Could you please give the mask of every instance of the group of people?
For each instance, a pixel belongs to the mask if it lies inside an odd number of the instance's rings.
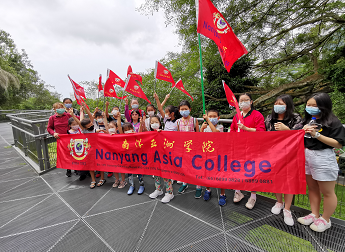
[[[345,130],[341,122],[332,112],[332,102],[327,93],[318,93],[313,95],[307,100],[304,118],[294,111],[294,104],[291,96],[285,94],[277,97],[271,112],[266,118],[258,111],[254,109],[252,97],[248,92],[240,95],[238,99],[243,121],[239,121],[238,116],[234,116],[229,132],[244,132],[297,130],[302,129],[310,136],[305,138],[305,171],[311,210],[309,215],[297,219],[302,225],[309,225],[312,230],[322,232],[331,227],[330,218],[337,206],[337,198],[334,190],[339,168],[333,148],[341,148],[344,144]],[[126,134],[149,131],[220,132],[224,132],[224,128],[219,122],[220,115],[217,109],[210,109],[203,115],[204,121],[200,127],[197,120],[190,115],[192,105],[187,101],[181,101],[178,107],[171,105],[163,107],[171,95],[167,94],[162,104],[155,92],[154,97],[157,105],[157,109],[151,104],[147,105],[145,111],[139,109],[139,103],[137,99],[132,99],[130,103],[131,109],[129,109],[129,101],[125,98],[125,121],[121,117],[121,112],[118,106],[113,107],[110,114],[108,101],[104,113],[97,108],[92,115],[85,104],[78,110],[72,108],[72,102],[71,98],[65,98],[62,103],[55,103],[53,107],[56,113],[50,117],[47,129],[55,138],[59,138],[59,134],[83,134],[92,133],[115,134]],[[277,201],[270,211],[274,214],[279,214],[283,212],[285,223],[291,226],[295,224],[290,208],[294,196],[290,194],[276,194]],[[104,172],[88,171],[79,171],[80,181],[91,175],[91,189],[102,186],[106,181]],[[166,192],[161,201],[166,204],[174,198],[172,183],[175,182],[168,178],[163,178]],[[127,184],[125,174],[114,173],[108,172],[108,177],[115,176],[114,188],[124,188]],[[196,185],[195,196],[198,200],[201,196],[206,201],[210,200],[212,193],[211,188],[207,187],[203,193],[201,185]],[[155,184],[155,191],[148,196],[153,199],[163,194],[164,189],[160,177],[154,176]],[[249,209],[253,209],[257,200],[256,192],[252,191],[245,206]],[[131,195],[135,192],[134,174],[128,174],[129,188],[127,194]],[[239,190],[234,190],[233,202],[238,203],[244,198],[244,194]],[[225,206],[227,202],[225,189],[221,189],[219,200],[219,206]],[[138,194],[143,194],[145,188],[143,175],[138,174],[139,184]],[[177,181],[181,185],[177,193],[183,194],[188,188],[188,183]],[[323,214],[320,216],[321,194],[323,195]],[[312,119],[322,127],[310,124]],[[71,171],[67,170],[66,176],[71,176]],[[99,183],[95,182],[97,177],[100,177]],[[88,118],[84,116],[86,111]]]

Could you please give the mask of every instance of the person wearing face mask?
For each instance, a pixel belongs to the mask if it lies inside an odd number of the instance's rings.
[[[72,108],[72,104],[73,104],[72,100],[69,98],[64,98],[63,101],[63,103],[66,109]],[[80,114],[78,110],[74,108],[73,107],[73,112],[76,116],[80,116]]]
[[[254,109],[253,102],[251,95],[247,93],[244,93],[239,96],[239,106],[242,112],[241,113],[243,118],[243,122],[239,122],[237,115],[234,116],[233,121],[230,128],[230,132],[243,132],[247,131],[248,132],[265,131],[265,124],[263,115],[258,111]],[[245,206],[249,209],[251,209],[255,206],[256,200],[256,192],[252,191],[249,199]],[[240,202],[244,197],[240,190],[235,190],[233,201],[235,203]],[[226,197],[224,194],[224,206],[226,203]]]
[[[277,97],[274,104],[271,114],[268,115],[265,121],[266,129],[268,131],[274,131],[295,130],[303,128],[302,119],[300,115],[294,112],[294,106],[292,96],[284,94]],[[283,195],[280,193],[276,193],[277,201],[271,210],[272,213],[278,215],[283,210],[284,217],[284,221],[287,225],[292,226],[294,225],[294,221],[291,212],[290,208],[292,203],[293,198],[293,194],[284,194],[285,207],[283,201]]]
[[[182,117],[176,121],[177,123],[177,131],[186,132],[199,132],[199,125],[196,119],[196,118],[190,116],[191,108],[190,103],[187,101],[181,101],[179,107],[179,112]],[[197,185],[196,188],[195,198],[200,198],[202,194],[202,190],[201,186]],[[188,184],[184,182],[183,183],[178,192],[182,194],[188,188]]]
[[[201,127],[200,132],[224,132],[224,128],[222,124],[218,124],[220,118],[218,109],[211,109],[205,112],[207,113],[203,115],[204,120],[205,120]],[[211,197],[211,191],[210,187],[206,187],[206,188],[203,199],[207,202]],[[221,189],[221,194],[219,203],[221,206],[222,202],[222,195],[225,195],[225,189]]]
[[[109,114],[108,110],[109,106],[109,102],[107,101],[106,100],[106,105],[105,109],[106,117],[108,121],[109,122],[114,121],[116,125],[117,121],[117,118],[120,119],[122,125],[123,124],[123,120],[121,118],[120,108],[117,106],[115,106],[113,107],[111,112],[112,116]],[[120,117],[117,116],[120,115]],[[118,130],[117,133],[119,133]]]
[[[316,93],[307,100],[305,111],[305,116],[303,122],[305,132],[310,134],[311,138],[304,137],[305,151],[305,164],[306,180],[308,187],[308,193],[311,210],[311,214],[298,218],[298,222],[304,225],[310,225],[311,229],[317,232],[323,232],[332,226],[330,218],[337,206],[337,197],[334,191],[339,169],[333,148],[342,148],[345,141],[345,130],[341,122],[332,112],[332,102],[328,94],[324,93]],[[321,129],[317,128],[316,125],[308,125],[314,116],[317,123],[321,125]],[[320,207],[322,199],[321,194],[323,195],[323,213],[321,218],[320,213]]]
[[[132,122],[131,115],[132,111],[138,111],[139,115],[143,116],[141,117],[145,116],[145,112],[143,110],[139,109],[139,104],[137,99],[135,98],[134,97],[131,101],[131,110],[129,110],[128,105],[128,98],[125,98],[125,117],[127,121],[128,122]]]
[[[161,115],[164,115],[163,121],[164,123],[164,131],[177,131],[177,122],[176,122],[181,116],[179,113],[178,108],[174,107],[176,106],[168,105],[163,111],[163,105],[160,103],[158,95],[155,92],[154,97],[155,99],[157,104],[158,110]],[[167,94],[163,103],[164,103],[167,101],[170,96],[171,95]]]
[[[164,183],[165,185],[166,191],[165,195],[161,200],[162,203],[169,203],[174,197],[173,192],[172,181],[171,179],[163,178]],[[161,185],[161,177],[157,176],[154,176],[155,182],[155,186],[156,190],[148,196],[152,199],[154,199],[163,194],[163,191]],[[162,127],[161,125],[160,118],[157,116],[154,116],[150,117],[150,131],[160,131]]]
[[[120,134],[124,133],[125,134],[132,134],[136,133],[134,128],[132,124],[128,122],[124,123],[121,128],[120,126],[119,128]],[[129,174],[128,172],[128,181],[130,185],[129,189],[127,192],[128,195],[132,195],[133,194],[135,189],[134,178],[133,174]],[[145,187],[144,183],[143,176],[142,174],[138,174],[139,184],[138,195],[140,195],[144,193]]]
[[[51,116],[50,117],[48,121],[47,130],[49,134],[53,136],[57,139],[59,138],[59,134],[67,134],[69,127],[68,121],[71,116],[70,114],[66,112],[66,109],[62,103],[53,103],[53,108],[55,112],[55,114]],[[66,172],[66,177],[71,177],[71,171],[69,168]]]

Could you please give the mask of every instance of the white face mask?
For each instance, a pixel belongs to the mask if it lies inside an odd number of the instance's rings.
[[[167,119],[171,119],[171,117],[167,114],[165,114],[165,118]]]
[[[75,125],[71,127],[72,129],[76,131],[77,130],[79,129],[79,125]]]
[[[134,133],[134,131],[132,130],[127,130],[129,131],[124,131],[125,134]]]
[[[153,123],[152,125],[151,123],[151,128],[155,130],[158,129],[159,129],[159,123]]]
[[[250,108],[251,104],[250,105],[250,101],[245,101],[247,102],[243,102],[239,103],[239,107],[243,110],[244,109],[245,110],[249,108]]]
[[[103,123],[104,122],[103,119],[97,119],[98,124],[99,123]]]
[[[154,111],[151,111],[147,112],[147,113],[151,118],[154,114]]]
[[[113,110],[112,113],[113,115],[117,116],[117,115],[119,111],[120,110]]]
[[[115,133],[116,129],[114,128],[109,128],[108,132],[109,130],[109,133]]]

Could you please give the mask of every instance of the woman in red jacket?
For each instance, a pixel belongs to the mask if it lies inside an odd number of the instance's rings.
[[[243,122],[238,122],[238,118],[236,114],[231,125],[231,132],[241,132],[248,131],[246,132],[266,131],[265,124],[265,120],[262,114],[258,111],[254,109],[253,105],[253,101],[250,94],[244,93],[239,96],[239,106],[242,111]],[[247,209],[251,209],[254,207],[256,200],[256,192],[251,192],[251,195],[246,204]],[[233,201],[236,203],[241,201],[244,197],[240,190],[235,190]]]

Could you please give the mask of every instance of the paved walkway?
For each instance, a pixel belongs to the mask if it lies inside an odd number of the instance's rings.
[[[77,176],[66,178],[64,170],[55,169],[39,177],[10,145],[13,141],[10,125],[2,123],[0,127],[0,169],[3,175],[0,180],[0,251],[196,251],[345,251],[345,226],[334,222],[331,229],[322,234],[318,234],[299,224],[289,227],[284,224],[282,215],[277,216],[270,213],[273,202],[259,199],[253,211],[245,208],[246,199],[238,204],[232,204],[233,191],[227,191],[228,205],[221,208],[218,204],[218,190],[214,189],[211,200],[207,202],[201,199],[194,199],[195,187],[191,185],[184,195],[176,195],[170,204],[162,204],[159,200],[151,200],[148,196],[154,189],[154,182],[151,176],[145,176],[146,191],[144,195],[126,195],[128,186],[124,189],[111,188],[115,178],[110,178],[102,188],[88,189],[91,180],[79,181]],[[301,216],[300,212],[294,212],[294,217]],[[174,184],[174,191],[178,191],[178,185]]]

